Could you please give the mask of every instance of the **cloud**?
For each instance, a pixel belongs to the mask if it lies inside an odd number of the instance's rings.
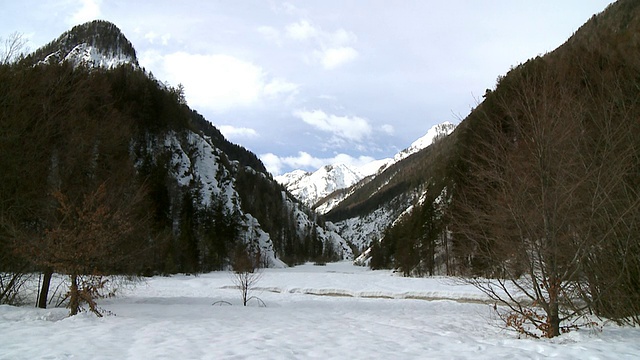
[[[275,97],[284,94],[296,94],[299,88],[299,85],[287,81],[281,78],[273,78],[269,83],[265,84],[263,91],[266,96]]]
[[[284,14],[292,16],[298,15],[302,15],[307,13],[307,11],[303,9],[297,7],[293,4],[289,2],[279,3],[270,1],[270,7],[272,11],[276,14]]]
[[[221,125],[217,126],[224,136],[229,139],[246,138],[255,138],[259,136],[255,129],[243,127],[235,127],[231,125]]]
[[[100,7],[101,3],[101,0],[79,0],[81,7],[68,18],[68,22],[73,25],[83,23],[89,21],[94,20],[100,17],[101,13]]]
[[[325,69],[330,70],[352,61],[358,57],[358,52],[354,49],[350,47],[342,47],[338,48],[330,48],[316,54],[321,60],[322,65]]]
[[[179,52],[163,55],[156,52],[149,52],[142,55],[140,61],[145,67],[151,68],[150,64],[159,64],[162,72],[161,77],[174,86],[180,83],[184,84],[186,101],[195,108],[204,108],[219,112],[224,112],[236,108],[254,106],[265,100],[273,100],[282,97],[286,99],[294,95],[299,86],[280,78],[270,78],[262,68],[252,63],[228,55],[220,54],[207,55]]]
[[[282,44],[282,40],[281,35],[279,30],[273,27],[269,26],[261,26],[257,28],[258,33],[259,33],[268,41],[274,43],[281,48]]]
[[[160,36],[156,33],[152,31],[150,31],[144,35],[144,38],[150,42],[152,44],[154,44],[159,38],[161,44],[166,46],[171,38],[171,34],[165,34],[161,36]]]
[[[355,116],[340,116],[328,114],[321,110],[314,110],[310,111],[304,110],[298,110],[293,113],[294,117],[298,118],[317,129],[322,131],[331,133],[336,137],[344,140],[355,141],[359,142],[371,135],[372,129],[370,125],[366,119]]]
[[[395,131],[394,127],[391,125],[389,124],[385,124],[380,127],[380,131],[381,131],[389,135],[393,135]]]
[[[344,29],[340,28],[334,32],[326,35],[330,37],[330,41],[334,46],[338,46],[343,45],[355,43],[358,40],[355,34]]]
[[[311,39],[317,37],[321,32],[320,30],[311,25],[308,21],[304,20],[299,21],[294,23],[289,24],[286,28],[286,33],[289,38],[296,40],[302,41]]]
[[[314,157],[306,152],[300,151],[297,156],[290,156],[280,157],[272,153],[268,153],[260,155],[261,160],[269,172],[275,175],[280,175],[286,169],[304,169],[308,171],[314,171],[328,164],[344,164],[355,167],[359,167],[369,163],[375,160],[373,157],[365,156],[354,157],[350,155],[342,153],[336,155],[332,157],[324,158]]]
[[[359,53],[352,45],[357,42],[357,38],[355,34],[342,28],[332,32],[323,31],[320,27],[316,27],[306,20],[300,20],[286,26],[285,31],[287,37],[294,40],[302,42],[312,42],[315,48],[306,59],[311,59],[311,63],[318,63],[322,65],[324,69],[331,70],[350,62],[354,60],[358,57]]]

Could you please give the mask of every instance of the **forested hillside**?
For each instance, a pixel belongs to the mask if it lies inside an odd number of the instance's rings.
[[[273,180],[255,154],[226,140],[218,130],[194,110],[187,106],[181,89],[167,86],[136,65],[134,50],[122,46],[129,43],[113,24],[98,21],[78,26],[21,61],[0,65],[0,247],[0,272],[14,272],[2,277],[0,301],[9,301],[15,276],[32,271],[67,274],[74,280],[78,275],[195,273],[227,268],[239,249],[259,257],[261,266],[286,266],[309,260],[334,260],[352,257],[351,250],[344,240],[324,226],[324,222]],[[113,52],[126,52],[130,61],[114,65],[109,59]],[[87,53],[92,61],[84,61]]]
[[[513,299],[501,294],[515,284],[528,300],[543,310],[541,317],[520,302],[513,309],[517,318],[532,323],[546,336],[559,335],[562,320],[586,311],[623,321],[638,322],[640,290],[640,60],[640,1],[624,0],[615,3],[591,19],[557,50],[512,68],[505,76],[499,77],[495,89],[487,91],[483,100],[447,139],[396,165],[398,169],[410,175],[398,180],[391,179],[384,192],[378,191],[375,196],[398,196],[414,178],[426,191],[410,213],[387,229],[381,242],[371,248],[371,267],[399,267],[406,275],[443,273],[496,278],[495,285],[475,284],[505,303],[513,304]],[[370,203],[363,194],[328,215],[333,219],[340,219]],[[410,176],[420,169],[425,169],[421,176]]]

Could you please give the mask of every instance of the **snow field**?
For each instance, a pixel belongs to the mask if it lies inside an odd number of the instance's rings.
[[[98,318],[88,312],[68,319],[66,309],[37,309],[29,307],[0,306],[0,359],[431,359],[505,358],[534,359],[553,357],[564,359],[632,359],[640,356],[640,330],[606,325],[603,332],[579,330],[551,340],[517,339],[516,334],[501,328],[490,305],[468,301],[482,299],[483,295],[467,285],[458,285],[446,278],[415,279],[398,277],[387,271],[372,271],[345,262],[324,266],[307,265],[285,269],[266,269],[253,294],[261,298],[268,307],[259,307],[256,301],[246,308],[240,305],[239,290],[232,288],[232,273],[218,272],[196,276],[153,277],[115,298],[102,300],[100,307],[117,315]],[[454,299],[430,301],[410,299],[411,296]],[[234,305],[211,305],[218,301],[226,301]]]

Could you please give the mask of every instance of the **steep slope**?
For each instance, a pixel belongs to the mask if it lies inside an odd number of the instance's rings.
[[[366,240],[382,237],[382,242],[373,242],[371,265],[375,267],[395,267],[407,274],[449,274],[462,273],[485,274],[508,263],[515,263],[513,248],[497,250],[486,237],[487,243],[480,242],[482,232],[462,234],[473,224],[492,220],[496,231],[506,230],[516,222],[513,218],[479,217],[484,209],[495,209],[497,201],[506,201],[503,193],[495,193],[496,187],[519,183],[525,191],[511,191],[511,196],[528,196],[535,193],[532,184],[549,184],[541,181],[523,182],[536,172],[522,170],[527,162],[525,147],[560,140],[571,146],[557,147],[543,160],[551,161],[566,178],[553,180],[563,197],[570,191],[576,196],[564,198],[558,209],[576,205],[571,215],[572,229],[592,226],[593,220],[585,221],[583,211],[593,205],[576,206],[582,200],[602,196],[603,200],[593,209],[594,213],[616,211],[606,207],[628,206],[620,217],[637,216],[637,191],[631,189],[638,185],[638,105],[637,98],[640,46],[640,2],[631,0],[621,0],[611,5],[602,13],[595,15],[561,46],[552,52],[512,68],[505,76],[500,76],[495,89],[487,93],[483,102],[464,119],[450,136],[389,168],[371,183],[359,189],[326,216],[340,227],[344,237],[359,229],[351,223],[362,224],[363,220],[375,218],[374,212],[389,208],[391,203],[402,198],[407,213],[398,208],[392,213],[403,216],[380,226],[381,233],[372,232]],[[590,252],[587,261],[592,262],[591,272],[602,261],[611,261],[610,269],[636,268],[621,271],[637,272],[637,259],[629,263],[608,259],[602,246],[604,237],[598,237],[602,259]],[[606,244],[619,254],[634,253],[639,246],[626,243],[624,250],[616,238]],[[606,174],[610,192],[600,196],[602,178],[588,178],[598,168],[598,174]],[[636,226],[611,231],[623,237],[638,233]],[[529,222],[543,211],[532,210],[519,218]],[[507,168],[496,154],[512,160],[512,168]],[[495,177],[480,184],[485,175],[502,176],[513,175],[507,182],[505,177]],[[536,202],[528,200],[516,204],[524,208]],[[557,210],[552,216],[566,216],[568,210]],[[616,222],[601,220],[607,226]],[[617,177],[621,172],[625,175],[622,181]],[[602,272],[597,277],[612,276]],[[625,284],[626,291],[635,287]],[[575,165],[575,171],[565,171]]]
[[[306,204],[322,214],[327,213],[361,186],[394,164],[423,149],[449,134],[455,129],[455,125],[449,122],[445,122],[431,127],[424,136],[413,142],[410,146],[396,154],[393,158],[380,159],[356,168],[343,164],[327,165],[312,173],[296,170],[274,178],[282,184],[296,197]]]
[[[421,150],[427,147],[450,134],[455,129],[456,125],[448,121],[436,125],[429,129],[425,135],[415,141],[407,148],[403,150],[394,156],[393,161],[389,165],[396,163]]]
[[[361,180],[365,176],[356,169],[344,164],[337,164],[333,165],[327,165],[312,173],[305,172],[301,170],[297,170],[274,178],[283,185],[295,196],[309,206],[313,206],[320,199],[337,190],[349,187]]]
[[[348,259],[354,257],[348,244],[309,209],[301,204],[270,176],[256,155],[224,138],[220,132],[200,115],[185,105],[178,90],[166,87],[138,67],[134,48],[114,24],[102,21],[94,21],[74,28],[29,56],[20,64],[4,66],[0,73],[3,77],[3,91],[15,101],[4,104],[3,121],[18,121],[26,109],[32,109],[28,119],[42,119],[21,132],[21,136],[36,137],[39,130],[43,137],[52,137],[40,145],[45,175],[53,170],[45,164],[62,162],[60,153],[69,152],[70,161],[74,145],[60,145],[62,140],[65,144],[95,142],[95,160],[87,159],[73,166],[90,168],[111,155],[101,152],[100,140],[85,138],[83,126],[76,135],[66,131],[48,131],[77,118],[95,127],[97,133],[110,130],[109,117],[123,120],[122,132],[112,136],[120,154],[128,154],[137,172],[136,181],[143,185],[149,219],[145,220],[153,231],[152,240],[143,246],[152,248],[150,258],[139,257],[141,266],[150,271],[173,272],[201,272],[227,267],[236,248],[245,247],[254,254],[260,254],[262,265],[280,267],[316,259],[329,260]],[[28,142],[2,154],[2,163],[32,150]],[[61,181],[77,184],[108,180],[83,176]],[[41,188],[36,198],[46,201],[51,191]],[[65,179],[66,164],[54,166],[62,172],[60,178]],[[33,102],[45,104],[34,108]],[[28,167],[31,163],[25,162],[19,166]],[[17,122],[15,132],[22,128]],[[120,155],[120,161],[128,161]]]
[[[138,65],[136,53],[133,46],[116,25],[106,21],[97,20],[76,26],[61,35],[55,40],[32,53],[24,61],[34,64],[41,62],[46,63],[56,63],[68,61],[75,65],[85,64],[90,67],[96,67],[111,68],[126,64]]]
[[[444,186],[431,186],[437,180],[444,178],[446,166],[444,159],[445,155],[452,149],[453,140],[450,135],[441,138],[429,146],[405,158],[390,166],[379,174],[354,186],[347,197],[337,206],[326,214],[326,219],[335,223],[339,227],[341,235],[350,241],[362,251],[373,242],[383,238],[385,230],[411,211],[415,204],[428,197],[436,197],[444,190]]]

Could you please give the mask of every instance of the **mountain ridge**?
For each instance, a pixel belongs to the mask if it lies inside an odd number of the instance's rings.
[[[14,65],[7,65],[0,74],[8,85],[21,76],[33,76],[34,80],[27,82],[15,91],[16,99],[7,113],[18,112],[21,108],[33,108],[30,101],[51,103],[40,107],[42,114],[31,114],[29,119],[42,118],[43,122],[28,129],[34,131],[40,126],[55,127],[81,119],[87,123],[98,138],[110,128],[105,122],[109,117],[99,117],[105,111],[118,119],[124,119],[122,138],[112,137],[114,145],[122,155],[116,159],[102,153],[100,140],[87,137],[84,126],[78,127],[75,135],[68,131],[59,132],[41,148],[42,156],[67,161],[79,161],[75,168],[91,167],[97,161],[113,168],[126,162],[135,168],[136,176],[126,181],[144,183],[151,228],[163,236],[150,235],[156,253],[146,264],[141,257],[139,265],[157,272],[198,272],[226,268],[232,265],[234,251],[239,246],[261,257],[261,265],[279,267],[320,259],[327,261],[354,258],[349,244],[311,210],[301,204],[272,179],[257,156],[244,148],[227,140],[218,129],[184,102],[178,89],[168,87],[139,67],[133,46],[114,24],[104,21],[94,21],[76,26]],[[78,198],[81,191],[74,184],[91,186],[99,178],[82,175],[71,178],[61,172],[61,181],[69,195]],[[85,157],[73,154],[74,145],[58,145],[59,140],[95,144],[96,159],[83,163]],[[4,161],[17,151],[31,145],[23,144],[6,152],[0,160]],[[38,198],[47,198],[50,193],[41,189]],[[29,97],[19,96],[21,91],[32,91]],[[51,172],[45,160],[42,172]],[[62,164],[55,168],[65,169],[70,166]],[[92,107],[101,111],[87,112]]]
[[[135,48],[116,25],[110,22],[102,20],[95,20],[83,24],[77,25],[62,34],[58,38],[43,46],[27,56],[24,61],[33,64],[41,62],[48,63],[70,61],[75,65],[84,64],[90,67],[103,67],[108,69],[124,64],[131,64],[139,67]]]
[[[314,172],[309,172],[302,170],[297,170],[275,177],[275,180],[285,186],[296,197],[306,204],[322,214],[329,212],[350,194],[348,189],[381,173],[394,164],[418,152],[445,137],[455,129],[455,125],[447,121],[433,126],[421,137],[413,142],[410,146],[399,152],[392,158],[379,159],[357,167],[339,163],[324,166]]]

